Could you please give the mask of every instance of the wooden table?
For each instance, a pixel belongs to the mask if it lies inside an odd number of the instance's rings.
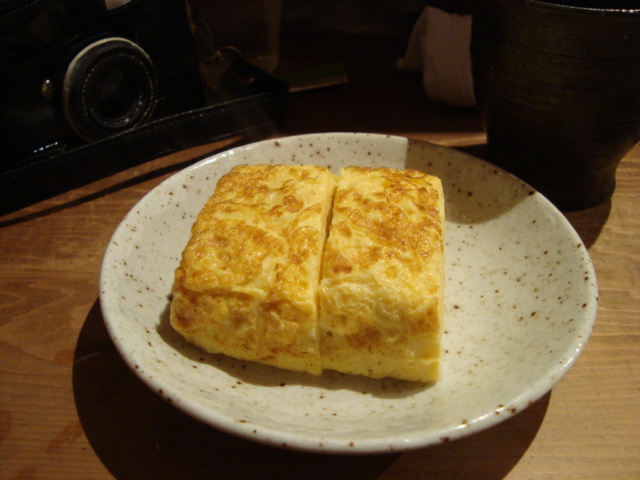
[[[291,452],[243,441],[203,425],[170,406],[153,393],[125,366],[107,335],[99,307],[98,284],[102,256],[111,234],[128,211],[146,192],[195,159],[227,146],[228,142],[199,147],[164,157],[0,218],[0,479],[254,479],[269,478],[342,479],[640,479],[640,192],[640,146],[625,157],[618,171],[618,187],[612,200],[600,206],[566,215],[589,248],[598,276],[600,299],[597,322],[587,348],[567,375],[542,400],[496,427],[459,441],[402,454],[363,456],[333,456]],[[291,96],[287,122],[280,135],[341,130],[391,133],[429,141],[483,156],[485,138],[475,110],[431,105],[426,99],[418,76],[401,74],[394,69],[395,58],[402,54],[403,41],[376,32],[377,43],[370,33],[351,43],[332,35],[331,48],[318,41],[314,61],[343,61],[351,81],[345,85]],[[289,58],[300,58],[301,42],[283,43],[283,69]],[[356,50],[366,45],[377,46],[364,62]],[[284,39],[304,37],[303,28],[294,29]]]

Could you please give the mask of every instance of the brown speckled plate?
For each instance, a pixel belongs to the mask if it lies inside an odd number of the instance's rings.
[[[539,399],[566,373],[584,347],[592,330],[597,308],[596,277],[585,246],[562,214],[538,193],[518,179],[485,162],[452,149],[393,136],[339,133],[298,136],[266,141],[231,150],[202,161],[174,175],[145,196],[122,221],[106,250],[100,279],[102,311],[111,336],[126,362],[151,388],[180,409],[210,425],[242,437],[282,447],[317,452],[372,453],[412,449],[464,437],[502,421]],[[446,299],[442,381],[428,386],[387,379],[376,380],[327,372],[318,378],[208,354],[184,342],[168,325],[168,306],[174,271],[198,210],[212,193],[217,179],[233,166],[245,163],[311,163],[330,167],[335,171],[346,165],[379,165],[420,169],[442,178],[446,197]]]

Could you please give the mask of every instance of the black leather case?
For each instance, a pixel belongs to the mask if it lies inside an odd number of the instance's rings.
[[[217,75],[215,88],[203,89],[195,51],[188,24],[183,0],[134,0],[113,11],[105,11],[104,0],[6,0],[0,6],[0,214],[4,214],[169,153],[235,136],[247,136],[251,139],[262,138],[277,130],[284,117],[288,90],[287,84],[232,55],[224,62]],[[138,126],[95,140],[83,141],[69,132],[54,102],[43,99],[39,88],[43,78],[56,79],[57,66],[66,64],[65,54],[73,43],[94,38],[95,31],[132,39],[147,51],[158,72],[157,81],[158,100],[153,116]],[[53,148],[34,147],[54,144]]]

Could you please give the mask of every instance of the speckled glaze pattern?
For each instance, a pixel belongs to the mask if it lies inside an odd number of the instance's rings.
[[[597,310],[597,280],[586,248],[562,214],[538,193],[517,178],[492,165],[452,149],[399,137],[371,134],[334,133],[272,139],[230,150],[206,159],[174,175],[145,196],[122,221],[106,249],[100,280],[102,312],[111,337],[124,359],[148,386],[177,408],[210,425],[245,438],[285,448],[332,453],[373,453],[401,451],[451,441],[492,426],[523,410],[550,390],[574,363],[590,336]],[[377,380],[328,372],[316,377],[208,354],[182,340],[169,326],[168,313],[173,275],[197,212],[213,191],[217,179],[235,165],[248,163],[319,164],[336,171],[346,165],[385,166],[420,169],[442,178],[446,200],[446,252],[445,329],[443,336],[442,379],[437,384],[425,385],[387,379]]]

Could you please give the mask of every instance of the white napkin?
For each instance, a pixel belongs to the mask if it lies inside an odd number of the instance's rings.
[[[104,0],[107,10],[111,10],[119,7],[125,4],[130,2],[132,0]]]
[[[472,107],[476,105],[473,88],[469,47],[471,35],[471,14],[463,14],[449,13],[432,6],[427,6],[412,30],[404,58],[399,59],[397,66],[402,71],[422,71],[425,91],[430,101],[462,107]]]

